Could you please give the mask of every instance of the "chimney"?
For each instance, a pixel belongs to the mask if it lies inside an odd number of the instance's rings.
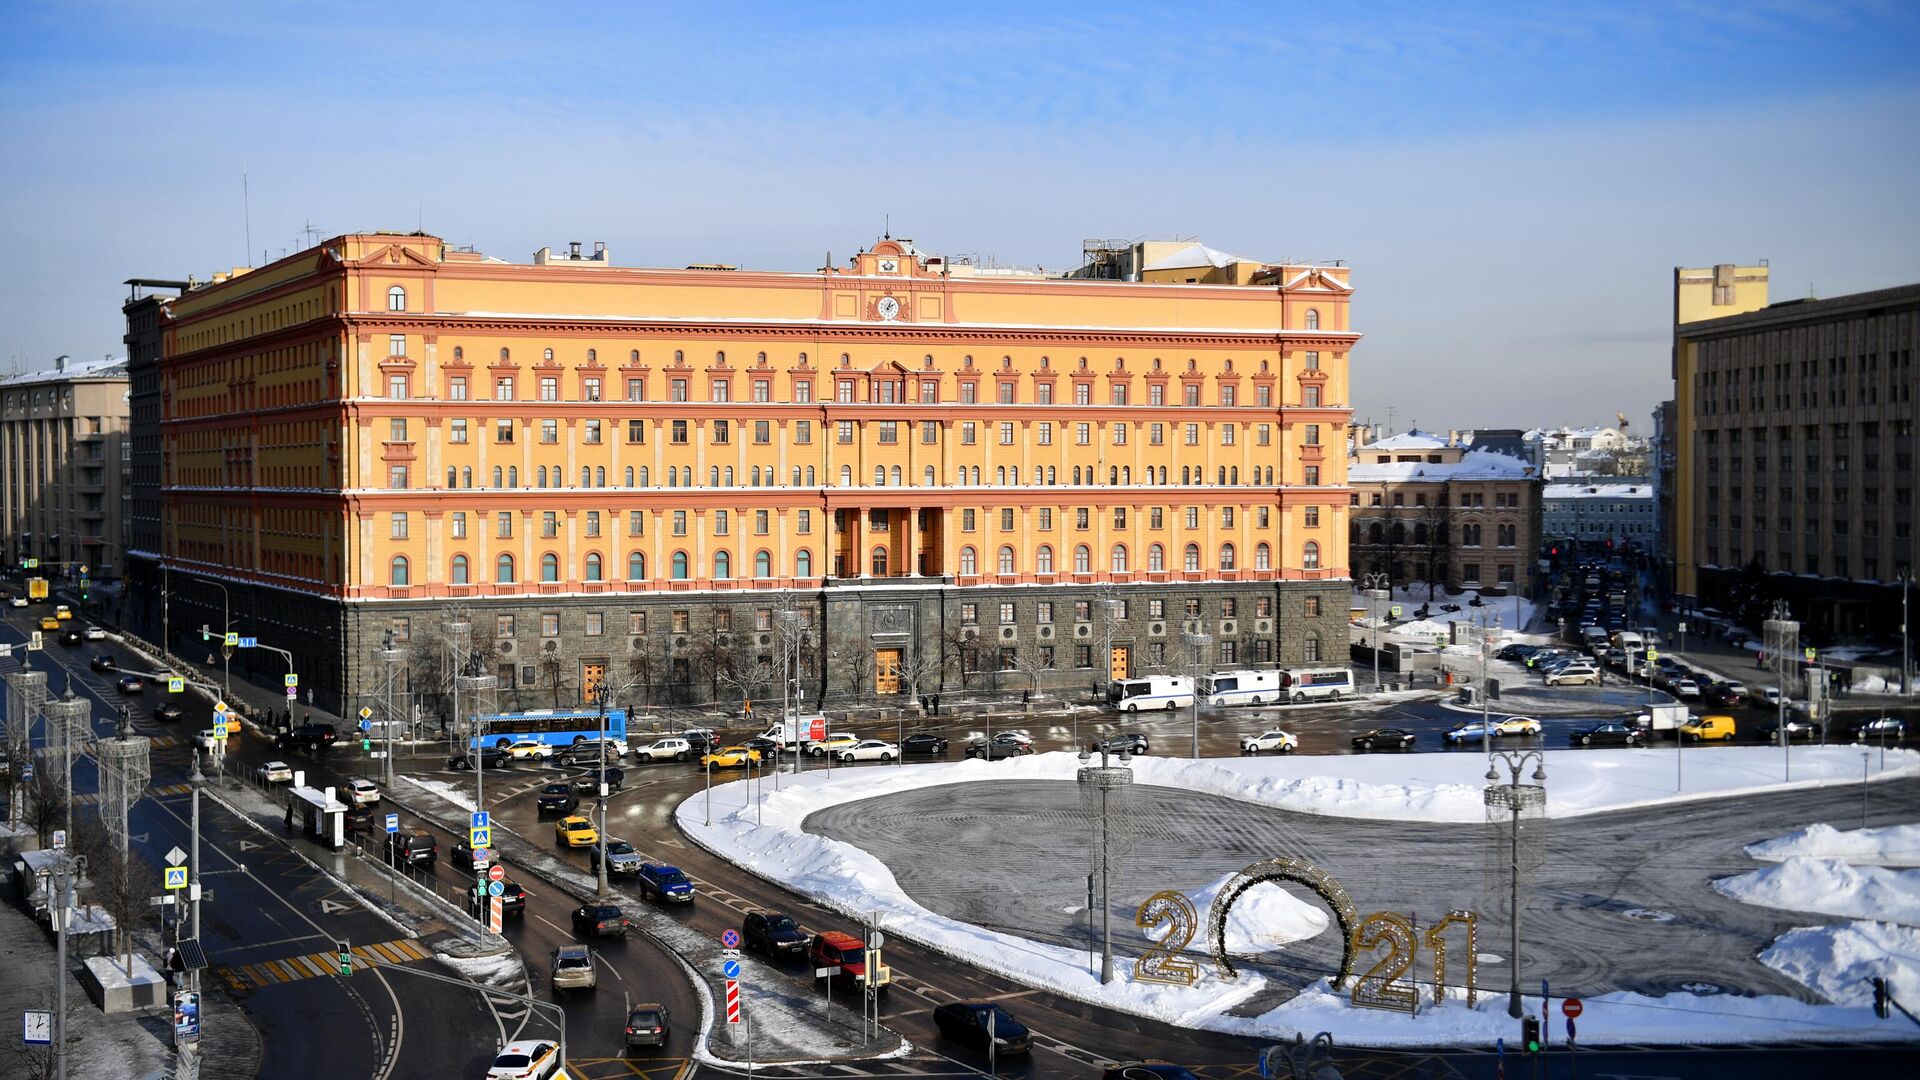
[[[581,254],[582,242],[578,241],[569,242],[570,254],[569,258],[576,261],[581,259]]]

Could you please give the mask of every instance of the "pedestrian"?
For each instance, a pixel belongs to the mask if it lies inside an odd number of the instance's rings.
[[[286,810],[284,827],[286,834],[291,835],[293,824],[293,805],[290,799]]]
[[[932,709],[933,715],[938,716],[941,710],[940,701],[940,695],[936,694],[932,696]]]

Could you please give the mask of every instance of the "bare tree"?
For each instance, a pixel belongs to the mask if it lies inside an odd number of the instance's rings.
[[[872,669],[872,657],[864,647],[850,647],[834,654],[836,669],[847,692],[854,697],[864,696],[869,686],[869,676]]]
[[[562,691],[572,687],[567,659],[559,649],[557,641],[547,641],[538,663],[540,685],[550,688],[555,709],[562,707]]]
[[[652,708],[653,685],[659,670],[658,659],[651,646],[655,639],[642,637],[634,640],[638,643],[632,647],[627,659],[628,687],[639,691],[644,708]]]
[[[453,673],[448,642],[433,624],[426,624],[423,628],[413,633],[408,645],[406,662],[408,685],[423,713],[431,712],[440,716],[448,703]]]
[[[899,673],[906,686],[909,696],[917,701],[922,683],[936,681],[943,664],[942,657],[937,650],[919,647],[917,643],[906,651],[899,664]]]
[[[130,845],[122,848],[97,817],[85,817],[76,822],[75,848],[88,859],[89,899],[103,906],[115,920],[117,940],[124,970],[130,975],[133,943],[136,932],[151,922],[154,909],[148,902],[152,882],[158,877],[153,866]]]
[[[743,661],[728,666],[718,676],[719,683],[728,693],[730,702],[735,696],[743,702],[749,702],[764,695],[767,688],[773,684],[777,677],[774,667],[768,663]]]
[[[1441,505],[1419,508],[1413,531],[1414,546],[1422,562],[1423,574],[1428,586],[1430,604],[1435,600],[1437,589],[1443,584],[1449,564],[1448,556],[1451,546],[1450,509]]]
[[[731,673],[736,665],[735,648],[721,631],[715,630],[697,640],[692,646],[688,658],[693,675],[707,683],[710,689],[708,700],[717,701],[720,697],[720,688],[723,675]]]
[[[34,830],[42,847],[50,843],[53,832],[67,826],[65,794],[58,775],[58,769],[49,761],[36,768],[31,778],[21,782],[16,789],[27,800],[22,819],[26,825]]]
[[[1033,697],[1040,697],[1039,679],[1042,674],[1054,670],[1052,659],[1039,647],[1019,650],[1012,659],[1012,670],[1027,678]]]
[[[951,667],[957,675],[962,689],[968,688],[973,675],[979,673],[978,653],[979,641],[976,627],[952,627],[942,633],[941,644],[943,659],[942,670]]]

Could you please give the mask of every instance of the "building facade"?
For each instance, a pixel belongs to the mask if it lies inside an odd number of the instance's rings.
[[[1471,446],[1457,431],[1441,436],[1415,430],[1373,441],[1367,428],[1356,429],[1348,470],[1351,522],[1350,551],[1355,574],[1386,574],[1395,588],[1424,582],[1441,585],[1450,591],[1481,590],[1502,594],[1532,595],[1537,585],[1536,560],[1541,538],[1541,481],[1538,467],[1525,459]]]
[[[1650,551],[1655,539],[1655,499],[1652,484],[1644,478],[1625,478],[1612,481],[1581,481],[1548,483],[1543,487],[1541,520],[1542,534],[1550,540],[1571,539],[1588,548],[1604,548],[1619,551]]]
[[[1707,604],[1734,607],[1743,601],[1785,599],[1793,613],[1816,637],[1898,632],[1900,585],[1914,565],[1914,352],[1920,348],[1920,284],[1828,299],[1766,304],[1764,268],[1721,267],[1708,271],[1676,270],[1674,559],[1677,591]],[[1734,288],[1745,277],[1758,277],[1739,293]]]
[[[128,383],[129,494],[121,541],[126,557],[127,588],[120,597],[119,621],[150,640],[160,640],[164,632],[162,599],[166,583],[160,571],[162,470],[160,366],[164,342],[163,327],[171,295],[187,288],[188,282],[145,279],[127,280],[130,292],[123,307]]]
[[[106,360],[75,364],[63,356],[50,369],[0,379],[0,519],[7,526],[7,566],[17,572],[23,559],[38,559],[44,576],[80,578],[83,566],[92,581],[114,581],[121,573],[123,499],[128,490],[126,432],[128,416],[128,381],[124,361]]]
[[[369,654],[389,632],[427,668],[451,605],[468,612],[476,653],[503,684],[564,705],[606,681],[686,698],[738,696],[776,660],[776,612],[792,605],[815,628],[798,663],[813,694],[887,694],[1011,678],[1005,685],[1079,686],[1186,661],[1183,633],[1207,632],[1209,664],[1297,663],[1342,654],[1347,583],[1345,461],[1325,449],[1348,423],[1348,269],[1274,265],[1245,287],[957,275],[898,239],[813,273],[615,268],[604,248],[508,264],[419,234],[342,236],[268,266],[189,290],[169,306],[165,323],[162,515],[174,631],[233,618],[237,631],[294,650],[302,685],[334,709],[370,689]]]

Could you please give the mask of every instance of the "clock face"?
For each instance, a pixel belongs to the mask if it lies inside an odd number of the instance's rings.
[[[889,258],[883,258],[878,261],[877,266],[879,272],[884,273],[897,273],[899,269],[899,265],[897,260]]]
[[[877,314],[883,319],[891,321],[898,316],[900,308],[899,300],[891,296],[885,296],[878,301],[876,307]]]

